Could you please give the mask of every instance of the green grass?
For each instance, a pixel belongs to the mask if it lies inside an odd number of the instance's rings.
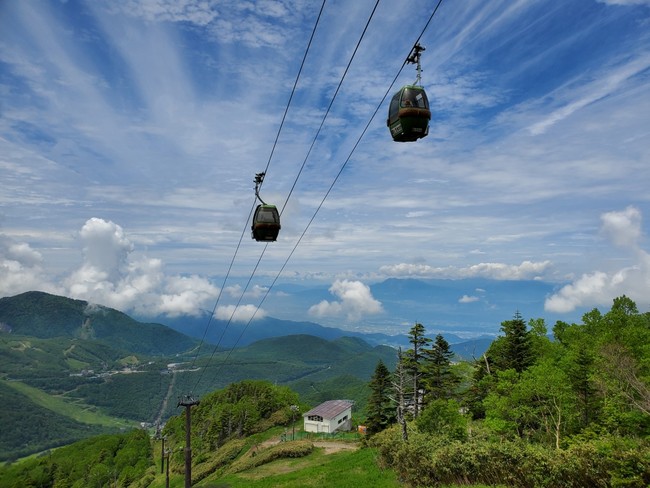
[[[377,453],[375,449],[362,447],[353,451],[349,450],[328,454],[316,442],[314,451],[306,457],[280,459],[239,473],[223,475],[214,475],[192,485],[198,488],[349,488],[358,488],[370,486],[374,488],[403,488],[394,471],[380,469],[376,460]],[[160,473],[159,462],[156,468],[156,477],[148,488],[165,488],[165,476]],[[173,474],[170,478],[170,488],[181,488],[185,486],[183,475]],[[500,488],[486,485],[473,485],[472,488]],[[461,488],[462,485],[451,485],[444,488]],[[464,484],[462,488],[468,488]]]
[[[108,427],[126,427],[128,428],[136,426],[135,422],[115,418],[104,414],[91,407],[81,405],[67,401],[61,397],[50,395],[41,390],[16,381],[6,381],[4,384],[27,396],[36,404],[45,408],[82,423],[93,425],[98,425]]]
[[[210,477],[192,486],[207,488],[227,487],[232,488],[286,488],[290,487],[347,488],[357,488],[365,486],[376,488],[396,488],[401,487],[394,472],[390,470],[380,470],[375,460],[376,453],[374,449],[364,448],[353,451],[342,451],[326,455],[322,449],[316,448],[312,454],[302,458],[281,459],[243,472],[219,477]],[[182,475],[173,475],[170,480],[170,488],[184,487]],[[165,475],[158,475],[149,488],[161,488],[165,486]]]

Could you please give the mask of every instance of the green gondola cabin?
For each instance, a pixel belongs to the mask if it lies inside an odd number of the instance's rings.
[[[404,85],[393,97],[390,104],[387,125],[389,127],[393,140],[399,142],[413,142],[428,135],[429,123],[431,116],[428,99],[424,88],[418,85]]]
[[[276,241],[281,227],[280,222],[280,215],[275,205],[261,204],[257,206],[254,214],[252,224],[252,237],[257,241]]]

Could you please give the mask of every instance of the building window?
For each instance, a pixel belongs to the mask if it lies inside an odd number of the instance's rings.
[[[344,422],[348,419],[347,415],[338,420],[338,424],[340,424]]]
[[[308,420],[311,421],[319,422],[323,422],[323,418],[322,416],[314,415],[310,415],[309,417],[308,415]]]

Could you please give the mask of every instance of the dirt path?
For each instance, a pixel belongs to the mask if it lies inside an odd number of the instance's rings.
[[[319,448],[323,448],[325,454],[330,454],[344,450],[355,450],[359,448],[359,444],[355,442],[328,441],[326,440],[314,440],[313,443],[314,447]],[[279,437],[275,437],[264,442],[259,445],[260,448],[267,448],[280,443]]]
[[[355,450],[359,448],[359,444],[350,442],[324,441],[314,441],[314,446],[318,448],[324,448],[326,454],[330,454],[344,450]]]

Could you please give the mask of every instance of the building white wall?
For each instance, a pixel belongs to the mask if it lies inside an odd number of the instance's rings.
[[[321,433],[332,433],[338,430],[350,430],[351,426],[351,408],[344,410],[344,411],[332,419],[324,419],[320,422],[308,419],[308,417],[304,417],[304,429],[306,432]]]

